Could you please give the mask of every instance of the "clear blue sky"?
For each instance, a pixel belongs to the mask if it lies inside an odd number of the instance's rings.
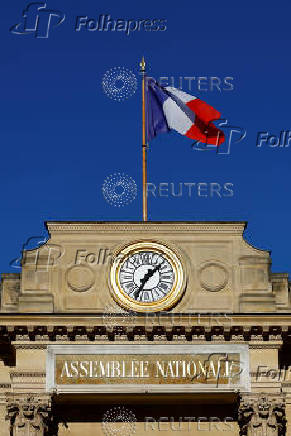
[[[192,93],[215,107],[231,124],[247,129],[247,137],[241,142],[232,146],[230,156],[217,155],[212,152],[199,152],[191,149],[191,140],[174,133],[157,138],[151,143],[148,160],[148,181],[154,183],[174,183],[177,190],[180,183],[233,183],[233,197],[199,196],[163,197],[149,199],[150,220],[245,220],[249,222],[246,237],[249,242],[260,248],[272,250],[273,272],[291,272],[290,241],[290,148],[256,147],[257,131],[268,131],[278,135],[283,130],[291,130],[290,113],[291,64],[290,57],[290,2],[245,1],[197,2],[134,1],[48,0],[47,7],[64,12],[66,19],[60,26],[51,29],[47,39],[35,38],[33,34],[19,35],[10,33],[8,28],[22,21],[22,10],[30,3],[23,0],[12,0],[2,5],[1,21],[1,140],[2,158],[0,176],[1,198],[1,237],[0,272],[16,272],[8,263],[18,255],[22,245],[30,236],[45,235],[44,220],[142,220],[141,117],[140,82],[135,96],[123,102],[112,101],[103,92],[101,83],[104,73],[112,67],[122,66],[135,72],[142,54],[150,64],[150,74],[155,77],[175,76],[233,77],[233,91],[200,91],[194,87]],[[76,16],[97,17],[101,14],[109,14],[116,19],[167,19],[167,31],[136,31],[127,36],[124,32],[74,31]],[[126,207],[116,208],[105,202],[101,189],[104,179],[113,172],[124,172],[137,181],[138,198]]]

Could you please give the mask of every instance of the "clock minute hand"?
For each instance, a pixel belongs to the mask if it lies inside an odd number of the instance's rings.
[[[157,271],[161,268],[161,263],[154,268],[155,269],[148,270],[144,277],[141,281],[141,286],[140,284],[139,290],[142,291],[146,283],[155,273]]]
[[[157,271],[161,268],[161,264],[160,264],[155,267],[155,268],[148,270],[144,277],[141,279],[139,288],[138,289],[135,293],[135,299],[137,299],[138,298],[146,283],[154,274]]]
[[[138,298],[140,293],[143,289],[145,285],[145,284],[150,277],[149,276],[149,272],[153,270],[148,270],[144,277],[140,280],[140,285],[136,292],[135,292],[134,296],[137,301],[137,297]]]

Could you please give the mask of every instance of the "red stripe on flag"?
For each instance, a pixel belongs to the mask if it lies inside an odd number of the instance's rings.
[[[223,131],[219,129],[212,123],[206,124],[200,119],[196,116],[195,120],[195,124],[192,125],[185,135],[191,139],[203,142],[202,143],[214,145],[218,146],[224,142],[225,138]]]
[[[206,125],[212,121],[220,118],[220,112],[215,109],[210,105],[203,101],[198,98],[197,98],[186,103],[187,106],[197,115],[199,119],[203,121]]]

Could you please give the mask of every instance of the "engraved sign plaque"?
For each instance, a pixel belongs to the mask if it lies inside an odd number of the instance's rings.
[[[172,345],[117,345],[62,345],[48,346],[47,363],[47,390],[61,392],[189,392],[212,391],[249,391],[249,368],[248,345]]]

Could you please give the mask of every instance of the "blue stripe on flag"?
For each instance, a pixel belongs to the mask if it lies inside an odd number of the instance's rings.
[[[149,77],[145,77],[145,83],[146,105],[146,135],[147,143],[160,133],[165,133],[170,131],[169,127],[167,123],[166,118],[163,111],[163,103],[170,97],[157,83],[154,79]]]

